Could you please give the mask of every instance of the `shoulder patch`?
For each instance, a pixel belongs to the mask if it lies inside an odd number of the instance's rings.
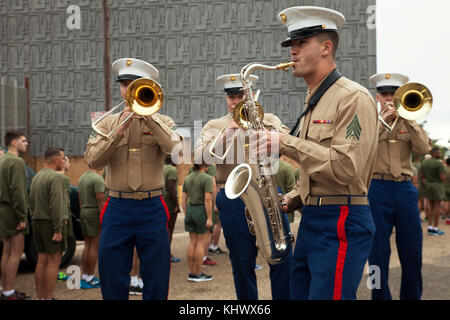
[[[346,134],[346,138],[347,140],[353,137],[359,141],[362,130],[362,128],[357,117],[356,113],[353,119],[350,123],[347,128]]]

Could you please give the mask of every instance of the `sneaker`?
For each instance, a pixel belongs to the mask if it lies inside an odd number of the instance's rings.
[[[59,272],[57,277],[57,281],[59,282],[68,280],[69,276],[63,272]]]
[[[209,248],[208,251],[209,254],[226,254],[227,252],[223,250],[219,247],[217,249],[213,249]]]
[[[262,266],[258,264],[255,264],[255,270],[257,271],[262,269]]]
[[[181,261],[181,259],[173,256],[171,256],[171,262],[173,263],[177,263]]]
[[[189,274],[188,280],[194,282],[201,282],[210,281],[214,278],[212,276],[205,274],[203,272],[198,275],[193,274]]]
[[[432,236],[437,235],[438,235],[436,231],[433,229],[428,229],[427,234]]]
[[[443,235],[445,232],[441,230],[438,229],[434,231],[437,233],[435,234],[439,235]]]
[[[209,258],[208,256],[203,262],[203,265],[209,265],[211,266],[219,264],[217,262],[210,259]]]
[[[141,296],[143,292],[143,289],[139,286],[134,286],[130,285],[129,294],[132,295],[136,295]]]
[[[19,292],[15,291],[14,293],[8,296],[1,294],[1,300],[4,301],[25,300],[27,300],[31,298],[24,293]]]
[[[85,280],[81,280],[80,284],[80,288],[82,289],[86,289],[99,288],[101,287],[100,282],[101,281],[97,278],[95,277],[89,282],[88,282]]]

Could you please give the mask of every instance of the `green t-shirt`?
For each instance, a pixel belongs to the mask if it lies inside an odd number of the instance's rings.
[[[204,172],[195,171],[187,176],[185,179],[183,184],[182,191],[188,194],[189,203],[192,205],[205,205],[205,199],[204,194],[208,192],[212,193],[213,189],[212,184],[212,177]]]
[[[96,173],[91,171],[86,171],[80,178],[78,183],[78,187],[79,195],[81,198],[81,208],[98,208],[97,198],[96,197],[96,193],[105,192],[105,183],[102,177]]]
[[[35,176],[32,181],[30,189],[30,206],[32,219],[47,220],[51,220],[53,226],[54,232],[62,232],[63,222],[69,216],[67,202],[64,179],[62,175],[51,169],[47,168],[43,168]]]
[[[445,183],[446,189],[450,191],[450,167],[446,167],[446,177],[444,183]]]
[[[295,172],[292,166],[288,163],[282,160],[279,160],[279,166],[278,171],[275,175],[275,179],[276,183],[281,189],[283,194],[286,194],[292,190],[295,184]]]
[[[429,159],[424,160],[421,167],[421,170],[423,174],[426,181],[427,182],[431,183],[436,182],[441,182],[440,178],[440,174],[441,174],[445,173],[445,169],[443,164],[437,159],[433,158],[429,158]]]
[[[10,153],[7,153],[0,158],[0,203],[4,204],[3,208],[8,208],[6,212],[1,211],[0,214],[6,214],[12,210],[20,222],[26,221],[27,212],[28,210],[27,191],[26,178],[25,163],[23,159]]]

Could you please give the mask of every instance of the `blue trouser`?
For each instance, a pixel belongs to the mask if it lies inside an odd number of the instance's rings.
[[[216,198],[216,205],[220,212],[220,219],[231,262],[234,280],[236,294],[238,300],[257,300],[258,296],[257,283],[255,271],[256,258],[258,250],[256,244],[256,237],[249,232],[248,226],[244,212],[245,204],[240,198],[232,200],[228,199],[225,194],[223,187],[219,192]],[[270,265],[270,274],[272,297],[275,300],[289,300],[289,284],[291,261],[292,255],[291,251],[284,261],[276,265]],[[285,216],[288,226],[289,224],[286,214]]]
[[[340,206],[336,205],[325,205],[323,206],[304,206],[293,257],[291,280],[291,299],[313,300],[348,299],[356,299],[356,294],[370,250],[375,229],[369,207],[365,205]]]
[[[144,283],[143,294],[143,299],[166,300],[168,295],[170,268],[170,253],[169,238],[167,228],[168,214],[161,196],[142,200],[121,199],[110,197],[103,215],[99,246],[98,263],[102,295],[105,300],[126,300],[129,296],[130,272],[132,267],[133,249],[136,246],[140,262],[140,274]]]
[[[376,288],[372,289],[372,299],[392,299],[388,284],[389,264],[391,252],[390,243],[390,238],[394,225],[397,249],[402,271],[400,295],[400,299],[420,299],[422,292],[422,276],[421,272],[422,264],[422,245],[423,237],[420,218],[420,214],[418,208],[418,191],[410,181],[399,182],[373,179],[369,191],[370,206],[377,231],[375,235],[374,242],[369,258],[370,265],[377,265],[380,269],[380,289]]]

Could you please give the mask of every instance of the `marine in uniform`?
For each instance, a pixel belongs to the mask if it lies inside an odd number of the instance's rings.
[[[299,181],[294,189],[284,197],[285,210],[297,209],[303,202],[302,216],[294,252],[291,279],[291,299],[356,299],[356,293],[371,246],[375,228],[368,204],[367,193],[374,165],[377,146],[377,113],[375,103],[367,89],[341,75],[336,68],[335,58],[338,42],[338,27],[344,23],[345,17],[337,11],[319,7],[291,7],[280,12],[279,19],[287,26],[289,38],[282,42],[282,47],[289,47],[293,63],[293,75],[304,79],[308,87],[304,110],[290,134],[268,136],[265,132],[258,132],[260,149],[263,153],[270,148],[274,138],[280,147],[280,153],[300,163]]]
[[[279,163],[279,167],[277,172],[275,175],[275,180],[277,185],[279,189],[279,193],[283,194],[283,195],[288,193],[292,190],[296,183],[295,172],[291,164],[285,161],[280,159],[278,163]],[[294,222],[294,211],[287,214],[290,223]]]
[[[8,153],[0,157],[0,238],[3,243],[3,248],[1,260],[2,280],[3,292],[1,296],[1,300],[23,300],[27,297],[26,294],[15,291],[14,284],[20,260],[24,247],[24,234],[28,234],[28,225],[27,221],[28,203],[25,164],[24,160],[19,157],[19,152],[26,152],[28,145],[27,139],[23,133],[15,131],[9,131],[5,133],[5,144],[8,149]]]
[[[170,217],[168,224],[168,229],[169,233],[170,243],[172,242],[173,234],[176,222],[177,217],[180,210],[178,202],[177,184],[178,180],[178,171],[175,164],[172,162],[171,157],[167,156],[165,160],[165,164],[163,168],[164,182],[164,201],[165,201],[169,211]],[[175,263],[180,261],[180,259],[175,257],[171,256],[171,262]]]
[[[392,299],[388,282],[390,253],[390,238],[394,225],[395,229],[397,248],[402,268],[402,280],[400,294],[400,299],[420,299],[422,291],[422,277],[421,273],[422,259],[422,232],[420,216],[418,208],[418,192],[412,183],[413,170],[412,163],[412,153],[419,155],[426,154],[431,147],[431,142],[422,128],[414,120],[407,120],[399,117],[393,130],[389,132],[379,121],[378,130],[378,151],[372,180],[369,192],[369,199],[376,230],[373,246],[369,258],[369,264],[379,266],[381,274],[380,288],[373,287],[372,292],[372,299]],[[377,89],[376,99],[380,104],[380,115],[388,124],[395,120],[394,109],[389,107],[389,103],[392,103],[394,93],[399,87],[408,82],[408,77],[400,74],[381,73],[372,76],[370,80]]]
[[[206,246],[210,242],[213,223],[212,213],[213,209],[212,198],[213,200],[213,177],[205,173],[208,165],[203,163],[201,164],[194,164],[193,170],[183,182],[182,193],[182,204],[185,215],[185,229],[189,234],[189,242],[187,254],[190,272],[188,276],[188,281],[199,282],[212,280],[213,277],[202,272],[201,271]]]
[[[37,299],[54,299],[53,295],[59,268],[63,251],[67,249],[67,232],[68,218],[67,194],[64,179],[62,175],[56,172],[64,168],[64,153],[61,149],[49,148],[44,155],[44,168],[39,171],[33,179],[30,188],[30,205],[33,229],[33,239],[38,255],[37,263],[35,272]]]
[[[181,138],[175,131],[176,127],[174,121],[166,115],[156,113],[149,116],[141,116],[135,115],[108,139],[93,133],[89,139],[85,156],[89,165],[97,170],[106,167],[105,185],[110,194],[102,213],[102,227],[100,236],[98,265],[103,299],[128,299],[133,253],[133,247],[135,244],[141,265],[141,274],[144,284],[143,299],[167,299],[170,268],[170,249],[167,225],[169,218],[167,207],[162,197],[164,184],[163,167],[165,158]],[[129,83],[138,78],[156,79],[160,73],[152,64],[136,59],[126,58],[114,61],[112,69],[120,86],[121,95],[124,100]],[[131,111],[128,105],[123,112],[105,118],[98,125],[98,129],[106,133],[119,124]]]
[[[238,300],[258,300],[258,294],[255,270],[257,252],[256,237],[250,233],[244,211],[245,207],[244,202],[239,198],[231,200],[226,197],[224,187],[226,180],[233,168],[249,159],[249,149],[242,143],[236,143],[233,147],[235,152],[230,153],[224,161],[210,157],[209,150],[219,133],[226,127],[228,129],[223,131],[223,141],[227,140],[239,128],[232,118],[232,113],[236,104],[243,100],[244,96],[242,89],[242,84],[239,79],[239,74],[229,74],[218,77],[217,81],[224,86],[228,110],[228,114],[218,119],[212,120],[206,123],[202,130],[200,139],[196,143],[195,154],[203,153],[204,160],[215,160],[217,173],[216,178],[219,189],[216,199],[216,205],[220,213],[220,219],[226,244],[228,248],[232,267],[236,294]],[[272,296],[273,300],[289,300],[289,283],[291,259],[291,252],[285,261],[277,265],[270,265],[270,273]],[[282,131],[288,131],[279,118],[272,114],[265,112],[263,123],[267,129]],[[258,76],[251,76],[250,80],[254,82],[258,80]],[[245,137],[238,137],[236,141],[245,142]],[[216,147],[216,154],[221,149]],[[230,146],[224,142],[225,147]]]
[[[99,175],[96,169],[90,168],[80,177],[78,184],[80,209],[80,217],[84,242],[85,243],[82,255],[82,266],[83,272],[80,287],[84,289],[96,288],[100,287],[100,283],[94,274],[98,256],[98,250],[100,231],[100,213],[104,206],[105,202],[105,185],[103,177]]]
[[[424,160],[422,165],[420,174],[422,182],[423,182],[426,196],[430,204],[430,213],[428,216],[428,235],[440,235],[444,234],[444,231],[438,229],[440,219],[441,209],[441,202],[445,200],[445,187],[444,183],[445,179],[445,168],[441,160],[441,151],[438,147],[434,147],[430,152],[431,158]]]

